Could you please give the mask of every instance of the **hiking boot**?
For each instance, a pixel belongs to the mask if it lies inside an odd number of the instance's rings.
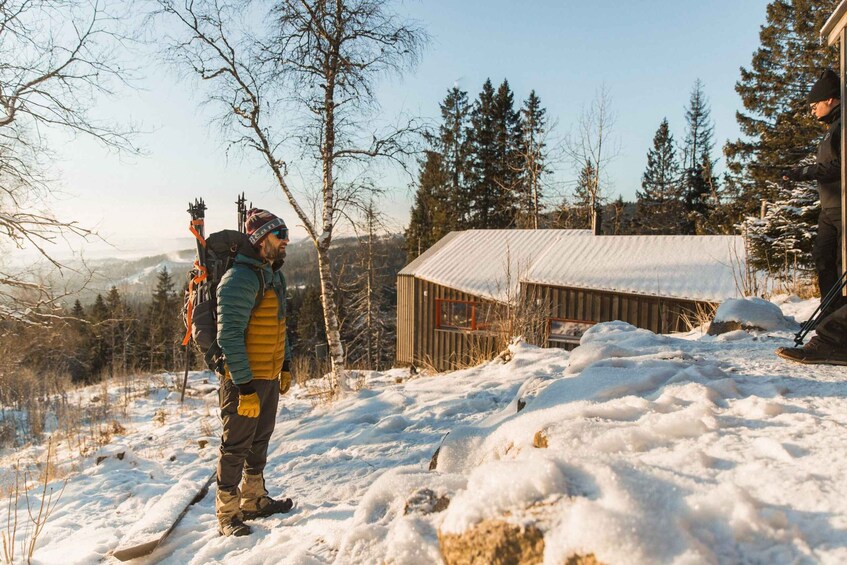
[[[262,474],[252,475],[244,473],[241,492],[241,505],[240,509],[244,520],[249,520],[269,516],[275,514],[289,512],[293,506],[293,501],[289,498],[285,498],[276,500],[268,496],[268,492],[265,488],[264,480]]]
[[[251,529],[243,523],[240,508],[241,494],[239,490],[235,489],[234,491],[218,490],[216,496],[215,504],[216,512],[216,517],[218,521],[218,531],[220,535],[229,536],[242,536],[251,534]]]
[[[289,498],[284,498],[278,500],[265,496],[257,500],[256,510],[242,510],[243,520],[250,520],[270,516],[274,514],[288,513],[293,507],[293,501]]]
[[[219,524],[218,531],[221,536],[242,536],[249,535],[253,532],[250,527],[242,522],[243,521],[236,516],[235,516],[226,521],[219,520]]]
[[[847,351],[824,343],[816,335],[801,348],[778,348],[775,353],[783,358],[800,363],[811,364],[847,365]]]

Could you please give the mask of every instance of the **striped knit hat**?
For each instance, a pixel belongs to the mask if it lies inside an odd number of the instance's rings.
[[[271,232],[277,229],[287,227],[285,223],[282,219],[267,211],[261,209],[253,208],[248,211],[245,226],[251,243],[254,247],[258,247],[263,239]]]

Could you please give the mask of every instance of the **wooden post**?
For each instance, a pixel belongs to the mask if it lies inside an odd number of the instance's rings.
[[[844,230],[847,225],[847,143],[845,137],[847,133],[847,126],[844,107],[847,102],[847,86],[845,86],[845,71],[847,71],[847,0],[842,0],[821,29],[820,35],[822,43],[829,45],[839,42],[840,63],[839,67],[840,71],[841,113],[841,145],[840,149],[841,169],[841,220],[842,232],[840,244],[842,261],[841,270],[842,274],[847,273],[847,237]],[[847,286],[841,292],[847,297]]]
[[[845,114],[844,105],[847,98],[847,83],[845,83],[845,69],[847,65],[847,27],[842,26],[840,33],[840,74],[841,107],[840,148],[841,180],[841,227],[842,231],[840,244],[841,248],[841,259],[842,275],[847,272],[847,237],[844,230],[847,225],[847,122],[845,122]],[[842,289],[842,295],[847,296],[847,286]]]

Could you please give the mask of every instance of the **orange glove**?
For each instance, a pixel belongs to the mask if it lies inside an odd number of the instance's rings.
[[[237,409],[237,413],[241,416],[249,418],[258,418],[260,411],[260,403],[257,393],[254,392],[246,395],[243,394],[239,396],[239,401]]]
[[[279,386],[279,390],[281,395],[286,393],[290,388],[293,381],[291,373],[288,371],[282,371],[280,375]]]

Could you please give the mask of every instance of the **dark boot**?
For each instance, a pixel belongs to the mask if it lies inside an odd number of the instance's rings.
[[[293,501],[289,498],[285,498],[278,500],[269,497],[267,491],[264,486],[264,480],[262,475],[250,475],[245,473],[242,484],[241,512],[244,520],[249,520],[269,516],[274,514],[285,513],[289,512],[293,506]]]
[[[843,351],[842,348],[832,346],[825,343],[815,336],[801,348],[778,348],[775,353],[783,358],[800,363],[810,364],[847,365],[847,351]]]

